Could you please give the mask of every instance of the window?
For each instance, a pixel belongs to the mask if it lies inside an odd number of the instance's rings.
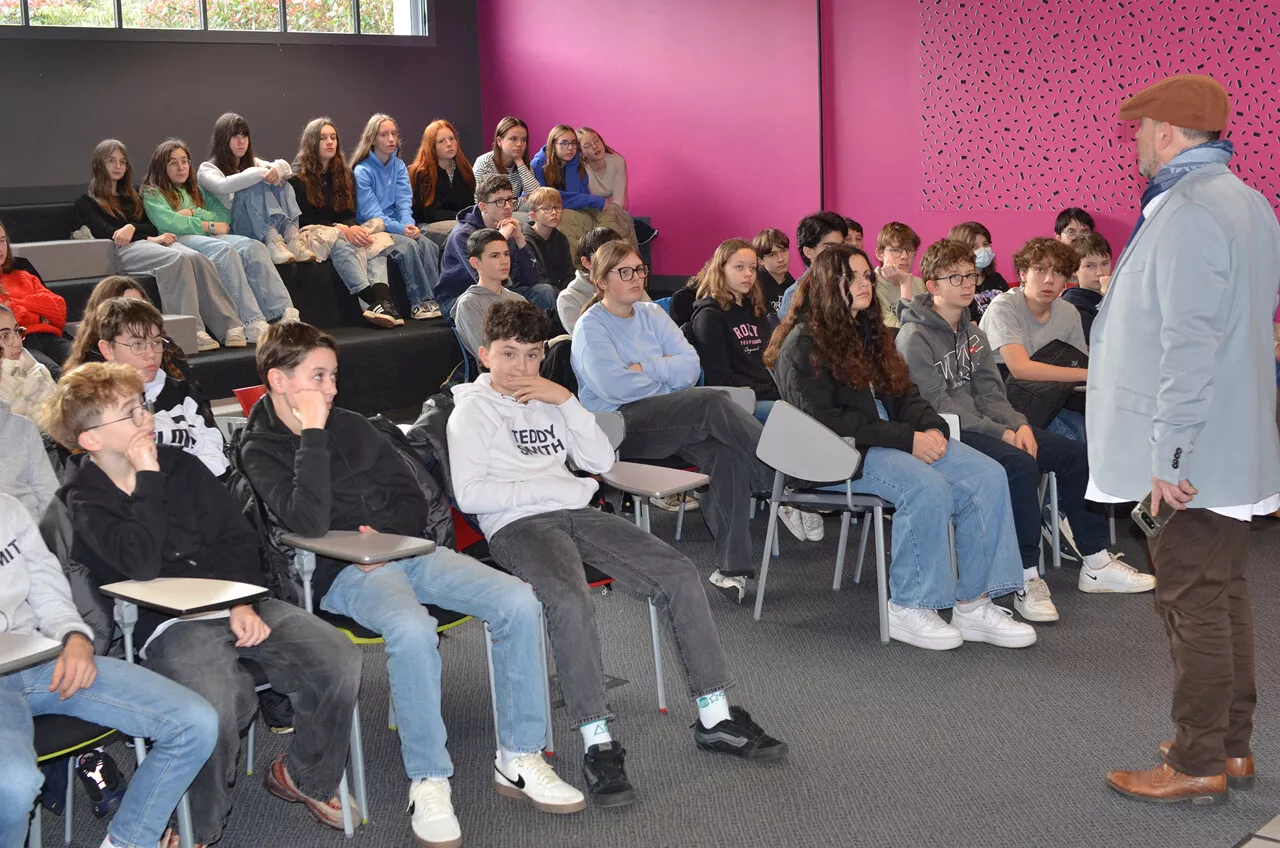
[[[232,33],[260,33],[416,36],[427,35],[426,0],[0,0],[0,27],[21,27],[96,28],[102,30],[181,30]],[[8,30],[14,36],[21,30]]]

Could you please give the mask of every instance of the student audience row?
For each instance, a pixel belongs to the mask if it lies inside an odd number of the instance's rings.
[[[1085,592],[1143,592],[1155,585],[1106,548],[1105,519],[1086,505],[1087,459],[1083,444],[1032,424],[1056,420],[1059,410],[1015,407],[997,367],[1001,358],[1012,373],[1053,342],[1085,346],[1077,318],[1066,337],[1045,335],[1068,276],[1092,285],[1075,249],[1035,238],[1013,257],[1021,287],[994,297],[977,326],[971,317],[983,247],[949,238],[930,246],[921,263],[921,293],[906,296],[917,240],[903,225],[890,225],[878,275],[840,217],[820,212],[801,221],[796,235],[807,272],[784,289],[778,230],[723,243],[696,278],[689,318],[679,323],[644,291],[649,270],[622,234],[595,228],[576,244],[575,277],[555,299],[569,329],[570,373],[557,382],[540,375],[554,329],[546,305],[507,295],[502,281],[515,276],[511,233],[485,225],[466,234],[466,259],[478,282],[459,296],[452,312],[486,372],[453,390],[456,407],[444,425],[452,470],[447,483],[459,509],[475,515],[504,574],[442,545],[431,555],[370,567],[320,560],[312,587],[318,605],[385,636],[415,838],[425,846],[457,845],[462,836],[451,804],[434,621],[421,604],[434,602],[487,620],[494,640],[499,736],[494,789],[558,814],[635,802],[598,671],[599,640],[582,569],[588,563],[652,599],[669,615],[697,711],[695,745],[755,760],[782,758],[787,748],[724,696],[730,673],[694,563],[623,519],[592,508],[599,483],[569,471],[607,472],[615,453],[590,412],[618,411],[627,425],[620,455],[640,460],[681,456],[712,480],[698,503],[715,539],[713,585],[740,603],[751,579],[750,493],[766,491],[773,474],[754,456],[768,402],[782,398],[857,444],[865,457],[852,490],[881,496],[896,505],[889,635],[904,644],[941,651],[972,641],[1013,648],[1035,643],[1034,623],[1059,617],[1036,566],[1041,528],[1038,476],[1055,471]],[[10,632],[37,628],[66,642],[61,659],[20,673],[67,698],[70,712],[154,739],[153,756],[135,773],[106,844],[176,843],[169,812],[190,783],[196,844],[216,842],[225,826],[242,716],[252,713],[252,681],[229,659],[250,658],[289,691],[295,712],[295,741],[267,772],[265,787],[330,828],[342,827],[338,788],[359,680],[360,655],[331,626],[280,600],[233,608],[227,617],[178,622],[147,614],[138,627],[147,671],[92,655],[91,633],[76,612],[60,566],[35,535],[33,522],[55,501],[70,523],[73,556],[100,582],[182,575],[264,582],[258,539],[220,478],[242,476],[282,528],[312,536],[336,529],[423,535],[436,504],[366,419],[336,407],[337,359],[334,339],[297,320],[279,321],[259,338],[256,363],[268,394],[252,410],[238,452],[231,454],[144,290],[125,276],[99,284],[57,384],[26,360],[13,311],[0,308],[0,345],[26,371],[0,371],[0,391],[40,417],[64,467],[59,490],[37,427],[0,403],[0,428],[21,451],[4,463],[0,520],[32,581],[18,580],[0,595]],[[545,739],[539,635],[545,618],[572,722],[583,734],[586,795],[556,776],[539,754]],[[1,810],[0,835],[23,826],[41,779],[27,743],[7,749],[5,766],[24,790]],[[818,538],[823,519],[786,509],[782,521],[799,540]],[[49,711],[49,703],[2,688],[8,718]],[[764,404],[753,417],[710,385],[747,385]],[[76,693],[95,677],[115,695],[110,715]],[[168,727],[147,723],[153,703],[167,703]],[[1068,387],[1088,373],[1048,364]],[[948,556],[947,516],[955,521],[956,574]],[[880,278],[900,285],[897,298],[882,306]],[[513,192],[508,176],[496,175],[490,198]],[[991,599],[1010,594],[1020,620]],[[961,431],[954,434],[938,413],[956,413]],[[475,287],[497,296],[471,302]],[[532,225],[555,230],[551,215]]]

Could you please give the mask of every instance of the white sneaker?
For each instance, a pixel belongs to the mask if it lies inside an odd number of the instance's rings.
[[[221,346],[214,338],[205,331],[197,331],[197,344],[199,352],[205,352],[219,349]]]
[[[586,808],[586,800],[582,792],[560,779],[540,753],[530,753],[513,760],[504,771],[499,761],[495,761],[495,787],[498,794],[508,797],[528,800],[538,809],[544,812],[560,814],[574,813]]]
[[[292,306],[285,309],[280,320],[284,322],[300,322],[300,311]]]
[[[438,303],[433,298],[412,306],[411,317],[416,320],[424,320],[442,317],[442,311]]]
[[[295,258],[297,262],[314,262],[318,260],[316,256],[299,238],[286,242],[286,247]]]
[[[686,512],[697,510],[700,508],[700,504],[690,493],[682,494],[676,494],[664,498],[650,497],[650,504],[667,512],[679,512],[682,497],[683,499]]]
[[[278,265],[292,264],[297,261],[297,257],[289,250],[283,238],[277,235],[273,238],[269,238],[265,243],[269,251],[270,258],[273,264]]]
[[[223,343],[225,347],[231,348],[234,347],[238,348],[247,346],[246,334],[244,327],[232,327],[227,332]]]
[[[807,541],[807,535],[803,515],[800,511],[789,506],[784,505],[779,508],[779,517],[784,525],[797,540],[801,541]]]
[[[247,325],[244,329],[245,336],[248,342],[257,345],[267,331],[269,326],[265,320],[260,319],[254,321]]]
[[[1109,560],[1102,568],[1096,569],[1090,568],[1087,564],[1081,568],[1077,587],[1085,593],[1141,593],[1151,591],[1155,588],[1156,580],[1154,576],[1140,572],[1133,567],[1122,561],[1123,554],[1106,552]]]
[[[957,648],[963,643],[964,638],[958,629],[945,621],[935,610],[911,607],[901,607],[890,601],[888,605],[890,638],[918,647],[931,650],[949,650]]]
[[[460,827],[451,804],[451,790],[449,780],[444,778],[434,778],[416,781],[410,786],[408,811],[411,815],[412,827],[417,843],[424,848],[460,848],[462,843]]]
[[[806,537],[808,541],[815,542],[824,540],[825,526],[823,518],[819,513],[813,512],[802,512],[801,517]]]
[[[960,633],[965,641],[984,642],[1001,647],[1012,648],[1028,647],[1036,642],[1036,632],[1032,626],[1023,622],[1018,622],[1010,611],[993,603],[988,599],[975,609],[967,613],[962,612],[958,606],[954,608],[951,623]]]
[[[745,596],[746,586],[746,577],[725,575],[718,568],[709,578],[709,582],[736,604],[741,604]]]
[[[1023,590],[1015,593],[1014,608],[1018,614],[1028,621],[1045,622],[1059,621],[1059,614],[1053,602],[1046,582],[1038,577],[1025,582]]]

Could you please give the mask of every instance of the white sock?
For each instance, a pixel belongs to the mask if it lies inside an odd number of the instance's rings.
[[[1029,582],[1034,579],[1040,578],[1038,568],[1032,567],[1034,568],[1024,568],[1024,583]]]
[[[511,751],[500,746],[497,753],[497,759],[500,767],[505,769],[515,760],[526,755]]]
[[[269,243],[282,237],[279,232],[274,226],[266,228],[263,238],[264,243]]]
[[[972,613],[991,601],[988,597],[984,596],[974,600],[966,602],[957,601],[955,605],[954,609],[964,614]]]
[[[730,719],[729,705],[724,690],[716,692],[697,698],[696,702],[698,710],[699,720],[703,728],[710,729],[720,722]]]
[[[1093,554],[1084,555],[1084,566],[1092,570],[1097,570],[1107,566],[1110,562],[1110,553],[1105,548]]]
[[[608,724],[606,719],[602,719],[597,721],[581,725],[579,729],[582,735],[585,749],[593,745],[610,743],[612,738],[608,728]]]
[[[105,839],[99,848],[115,848],[112,842],[109,834],[103,838]]]

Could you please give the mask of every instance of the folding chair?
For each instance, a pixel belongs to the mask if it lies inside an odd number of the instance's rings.
[[[37,763],[42,765],[62,759],[66,760],[67,782],[63,814],[64,824],[64,844],[70,846],[72,839],[72,829],[74,816],[75,756],[84,751],[91,750],[110,740],[119,731],[69,716],[51,714],[34,717],[34,746],[37,756]],[[37,801],[28,830],[28,848],[42,848],[41,805]]]

